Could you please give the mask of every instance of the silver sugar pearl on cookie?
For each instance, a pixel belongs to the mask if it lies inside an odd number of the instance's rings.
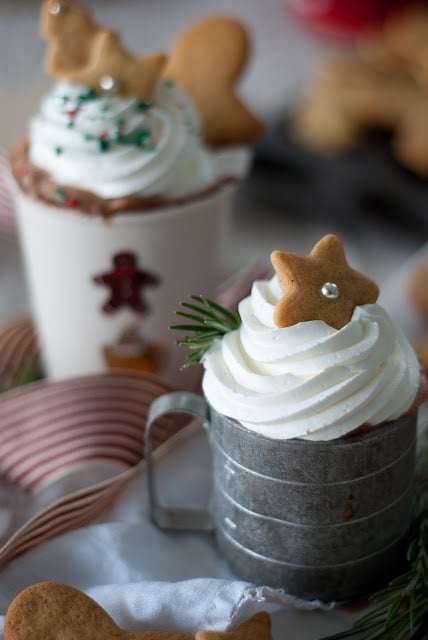
[[[339,297],[339,288],[335,283],[329,282],[325,282],[322,286],[320,290],[321,294],[326,298],[331,300],[336,299]]]
[[[49,13],[54,16],[58,15],[62,12],[63,8],[63,7],[60,2],[55,2],[50,6],[49,11]]]
[[[112,93],[116,92],[119,88],[120,84],[118,80],[111,76],[104,76],[100,79],[99,84],[102,90],[107,93]]]

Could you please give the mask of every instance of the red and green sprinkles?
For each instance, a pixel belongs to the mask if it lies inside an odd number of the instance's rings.
[[[151,134],[150,130],[142,129],[128,133],[123,133],[121,128],[117,128],[113,136],[109,138],[107,132],[105,131],[96,136],[91,134],[84,134],[84,140],[90,142],[96,141],[100,152],[105,152],[109,150],[112,143],[124,144],[138,147],[148,151],[155,149],[154,145],[150,143]]]
[[[162,130],[155,131],[148,127],[140,126],[140,128],[130,130],[134,114],[148,112],[153,108],[153,103],[149,101],[135,101],[132,112],[130,117],[109,118],[109,113],[112,109],[112,104],[103,96],[98,96],[92,88],[77,95],[64,93],[58,96],[61,107],[66,118],[66,127],[70,129],[75,128],[76,120],[88,101],[97,101],[97,108],[95,113],[87,112],[87,120],[103,126],[100,132],[94,133],[81,133],[83,141],[95,145],[100,153],[106,153],[115,145],[126,145],[136,147],[148,152],[154,151],[164,138]],[[189,114],[186,114],[186,106],[184,102],[181,106],[184,115],[183,124],[189,133],[197,137],[201,136],[199,129],[195,124]],[[57,157],[66,153],[66,149],[58,145],[52,148]],[[171,81],[164,81],[164,85],[168,88],[175,87]]]
[[[143,128],[128,132],[126,119],[121,117],[116,119],[114,126],[114,131],[110,133],[106,130],[96,135],[88,133],[83,135],[83,139],[87,142],[96,142],[98,149],[101,153],[107,152],[114,143],[134,146],[152,152],[155,148],[150,130]],[[61,103],[68,118],[67,128],[73,128],[75,125],[75,120],[85,103],[92,100],[100,99],[92,89],[77,96],[64,95],[60,96]],[[150,102],[137,101],[134,106],[135,112],[139,113],[147,111],[154,105]],[[100,107],[103,114],[111,110],[109,103],[104,99]],[[54,150],[57,156],[61,155],[64,151],[62,147],[56,146]]]

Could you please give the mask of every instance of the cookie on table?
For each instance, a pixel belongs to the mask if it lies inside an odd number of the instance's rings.
[[[184,633],[159,631],[128,631],[118,627],[114,621],[98,603],[78,589],[60,583],[50,582],[41,582],[26,588],[17,595],[9,606],[4,623],[4,640],[272,640],[270,630],[270,617],[266,612],[260,612],[231,632],[211,631],[199,631],[194,635]]]

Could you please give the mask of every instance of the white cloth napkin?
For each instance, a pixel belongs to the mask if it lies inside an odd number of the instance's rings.
[[[30,584],[45,580],[59,581],[81,589],[100,603],[121,626],[128,629],[158,629],[193,633],[202,628],[219,629],[232,628],[258,611],[265,610],[272,612],[287,607],[314,609],[321,607],[320,603],[303,603],[278,590],[253,585],[238,579],[231,572],[218,551],[210,533],[160,531],[149,519],[145,473],[136,478],[102,522],[68,533],[42,544],[11,562],[0,573],[0,631],[7,607],[17,593]],[[197,428],[188,437],[177,442],[156,462],[156,475],[160,497],[168,504],[201,506],[209,492],[209,453],[205,434]]]

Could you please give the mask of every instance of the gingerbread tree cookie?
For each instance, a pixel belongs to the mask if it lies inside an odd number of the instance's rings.
[[[58,78],[70,82],[89,86],[97,93],[110,92],[114,91],[122,95],[133,96],[143,101],[149,97],[164,65],[166,58],[162,53],[135,58],[122,47],[119,37],[115,32],[99,26],[94,22],[87,11],[67,0],[44,0],[41,18],[41,31],[49,45],[46,63],[47,72]]]
[[[336,235],[330,234],[323,237],[314,247],[308,257],[281,251],[274,251],[271,255],[271,262],[279,278],[284,294],[275,307],[274,322],[280,328],[287,327],[303,321],[320,320],[339,330],[350,321],[355,307],[376,302],[379,292],[377,285],[367,277],[350,267],[346,259],[342,242]]]

